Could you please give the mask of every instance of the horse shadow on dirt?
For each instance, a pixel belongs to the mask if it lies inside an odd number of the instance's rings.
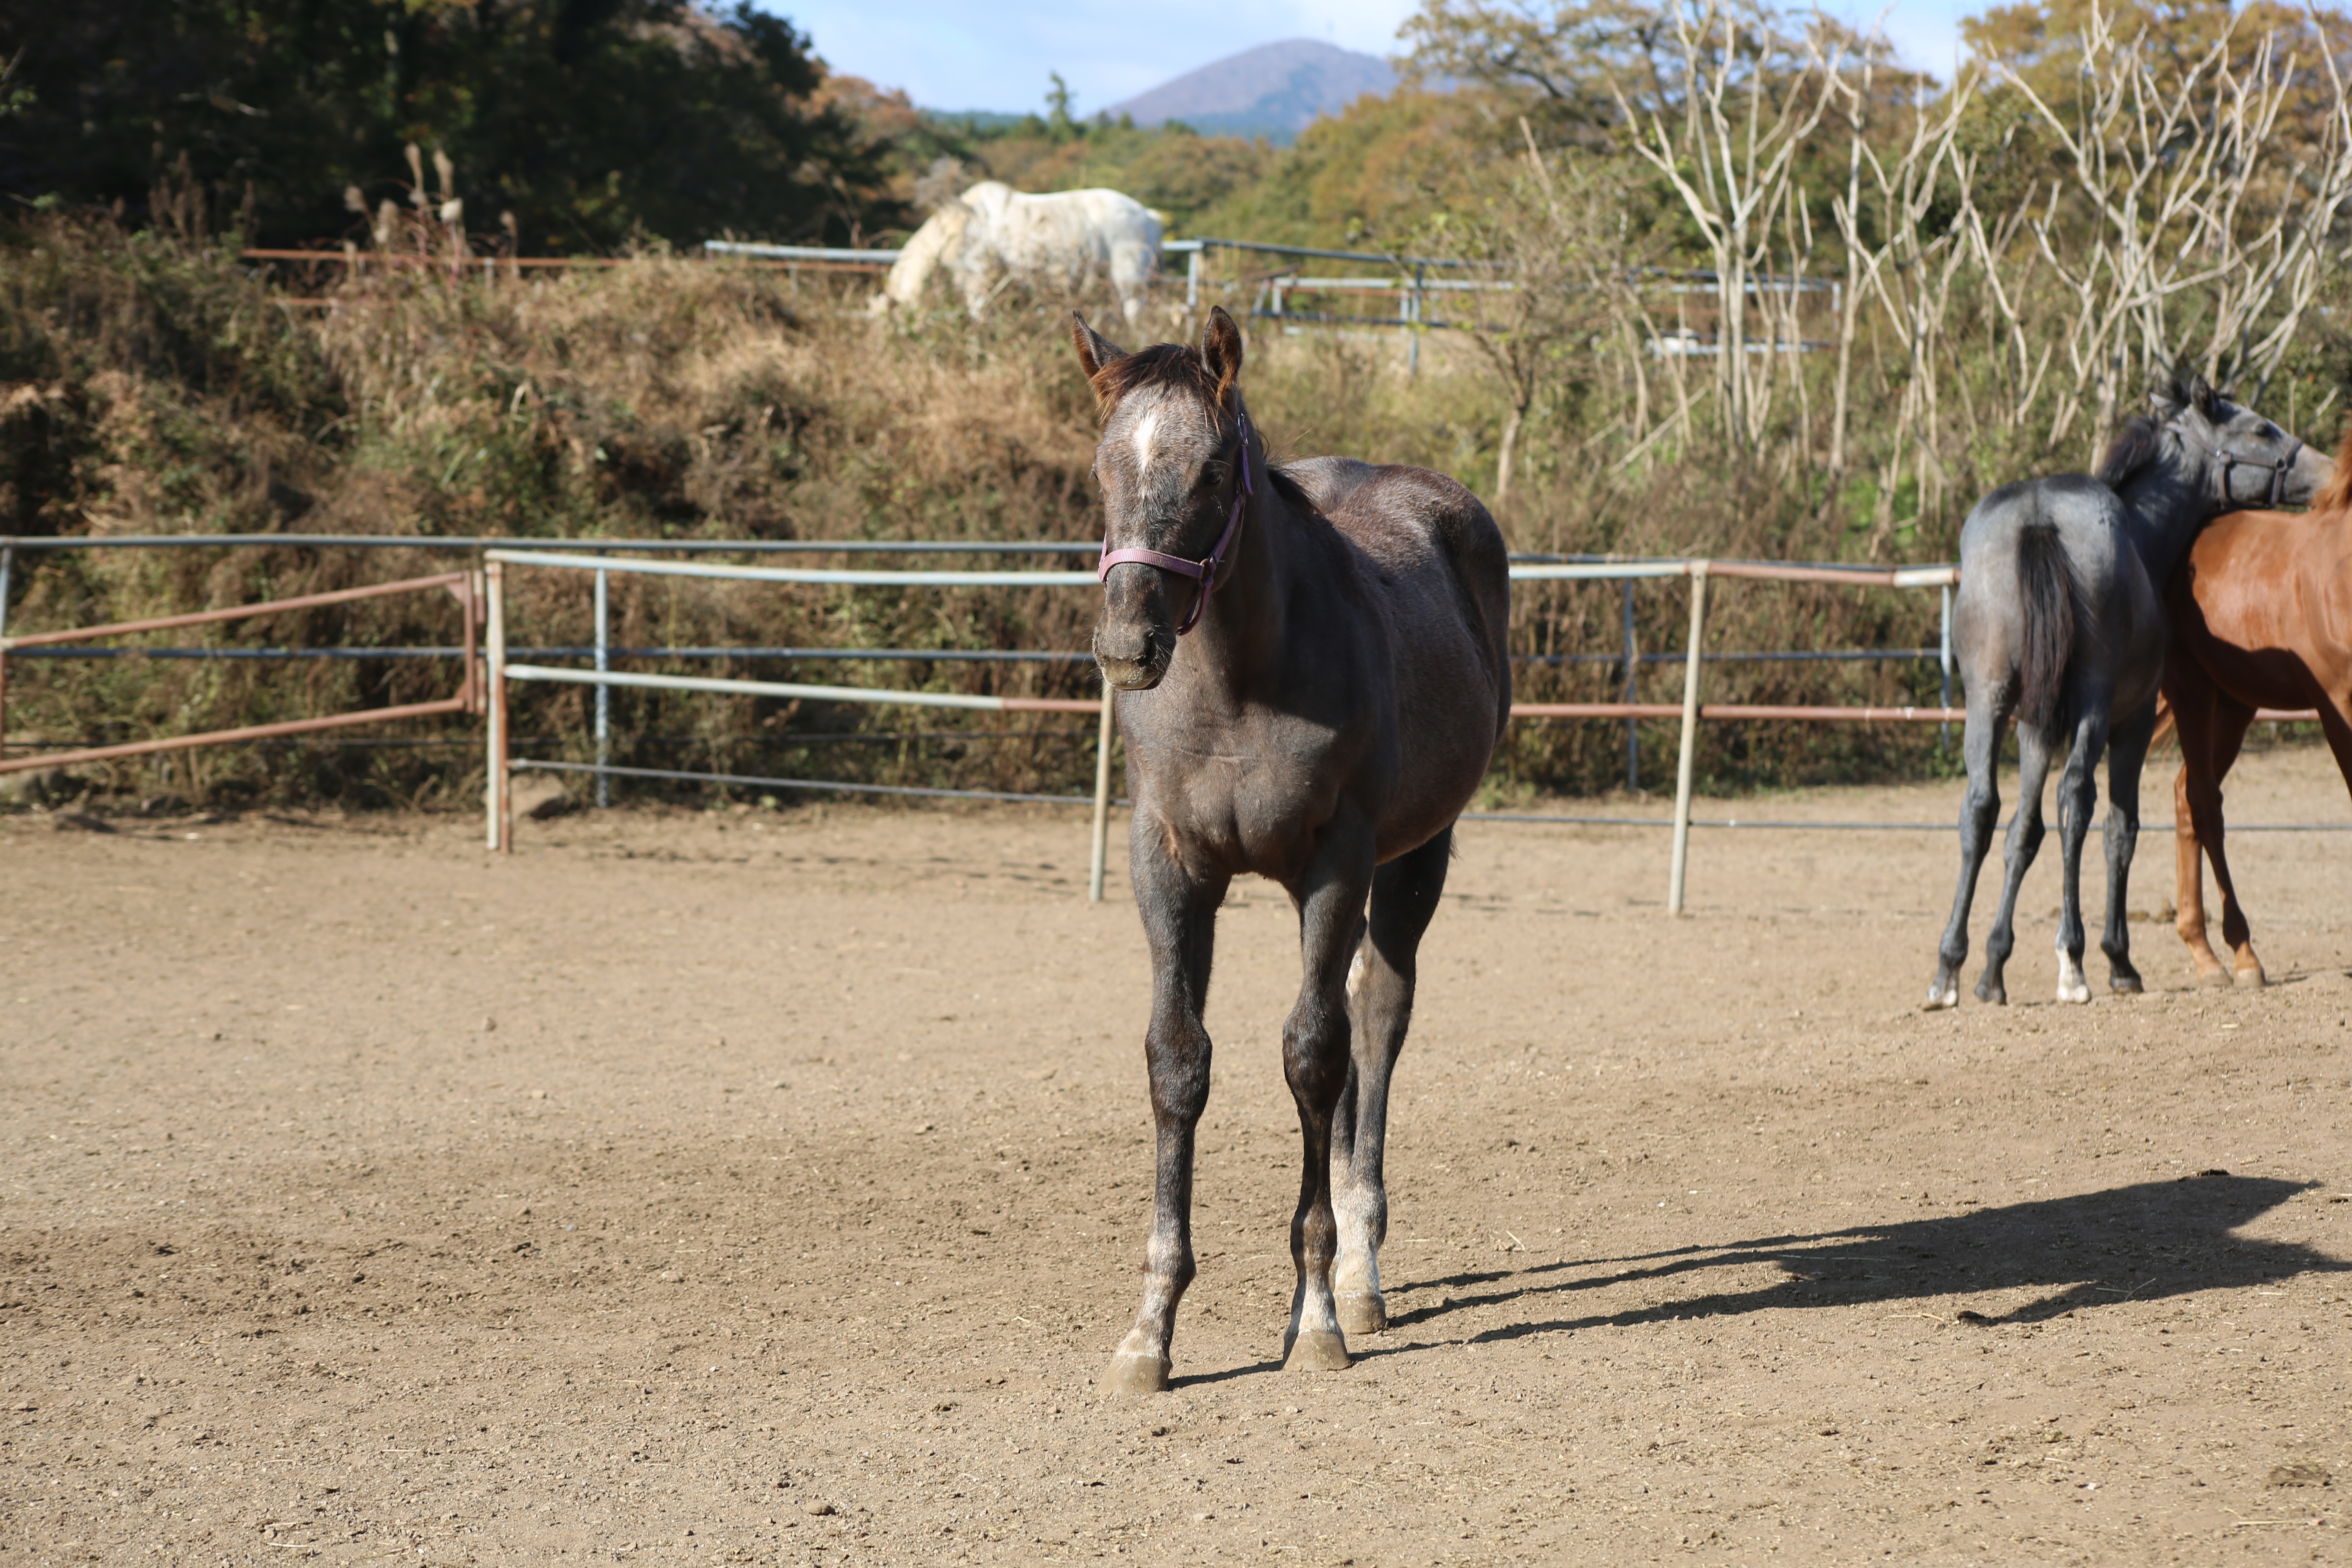
[[[1496,1342],[1559,1331],[1742,1314],[1760,1310],[1885,1303],[2036,1289],[2034,1299],[1998,1314],[1958,1309],[1958,1320],[1981,1324],[2040,1321],[2081,1309],[2250,1286],[2303,1274],[2352,1272],[2352,1263],[2297,1244],[2243,1237],[2234,1232],[2314,1184],[2278,1179],[2237,1177],[2217,1170],[2197,1176],[1905,1221],[1765,1237],[1622,1258],[1569,1260],[1511,1270],[1460,1274],[1408,1284],[1391,1293],[1392,1308],[1437,1289],[1444,1299],[1394,1312],[1391,1331],[1433,1322],[1466,1308],[1573,1303],[1580,1293],[1761,1264],[1780,1266],[1786,1277],[1759,1289],[1707,1291],[1619,1311],[1560,1316],[1502,1326],[1469,1337],[1469,1342]]]

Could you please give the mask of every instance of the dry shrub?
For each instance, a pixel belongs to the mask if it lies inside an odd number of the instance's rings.
[[[304,287],[325,309],[294,307],[217,252],[89,226],[43,225],[0,252],[0,287],[12,304],[0,417],[13,529],[26,532],[274,531],[620,538],[1089,540],[1100,524],[1089,481],[1093,404],[1069,357],[1059,308],[1012,300],[978,325],[949,313],[878,325],[862,311],[863,286],[648,253],[614,267],[494,279],[378,266]],[[1088,722],[615,691],[616,761],[651,766],[1028,790],[1083,791],[1092,762]],[[1501,519],[1516,549],[1780,556],[1839,553],[1838,530],[1797,476],[1761,459],[1618,468],[1579,436],[1567,393],[1524,441],[1526,481]],[[1484,372],[1459,342],[1431,336],[1413,376],[1393,335],[1260,331],[1252,338],[1251,401],[1280,458],[1332,451],[1438,468],[1490,489],[1499,419]],[[615,576],[613,634],[617,646],[1084,649],[1093,600],[1077,592],[845,590]],[[446,662],[117,660],[21,662],[11,692],[16,740],[121,740],[432,698],[452,689]],[[462,554],[283,548],[232,552],[72,552],[30,558],[11,624],[28,630],[225,605],[448,569]],[[479,786],[470,724],[383,737],[411,744],[258,747],[121,764],[104,781],[118,791],[211,799],[463,805]],[[1923,597],[1738,584],[1717,589],[1716,647],[1769,648],[1932,642],[1933,602]],[[1923,736],[1765,728],[1710,733],[1709,771],[1726,784],[1854,775],[1916,766]],[[446,646],[458,640],[455,605],[440,595],[363,603],[147,641],[272,647]],[[901,662],[692,660],[693,671],[967,691],[1091,696],[1086,664],[981,664],[913,658]],[[1622,775],[1616,725],[1528,724],[1515,728],[1496,772],[1496,794],[1605,788]],[[1933,696],[1931,669],[1788,664],[1717,667],[1708,686],[1717,700],[1905,701]],[[1612,654],[1622,639],[1615,585],[1543,585],[1517,596],[1517,638],[1527,656]],[[509,577],[510,628],[518,646],[576,649],[592,639],[585,577],[520,569]],[[583,689],[520,688],[517,729],[530,754],[584,759],[593,698]],[[1519,677],[1531,699],[1613,696],[1623,680],[1613,663],[1533,663]],[[1681,647],[1681,590],[1638,587],[1642,647]],[[1643,669],[1645,695],[1679,689],[1673,665]],[[1671,760],[1650,747],[1651,782]]]

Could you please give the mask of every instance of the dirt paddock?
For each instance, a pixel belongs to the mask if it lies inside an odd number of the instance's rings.
[[[1222,1046],[1200,1163],[1201,1276],[1182,1310],[1172,1394],[1112,1402],[1091,1384],[1133,1311],[1150,1165],[1140,1040],[1146,966],[1126,888],[1089,909],[1078,814],[814,808],[771,814],[609,812],[528,825],[512,859],[485,857],[470,819],[116,822],[108,833],[1,818],[0,1563],[1038,1563],[1076,1557],[1371,1564],[1783,1560],[2023,1563],[2352,1562],[2351,835],[2242,835],[2234,850],[2274,986],[2200,993],[2168,926],[2132,927],[2152,994],[2053,1005],[2054,844],[2029,881],[2011,1007],[1917,1013],[1952,880],[1949,834],[1716,832],[1694,843],[1690,920],[1666,920],[1660,832],[1470,824],[1424,962],[1391,1139],[1391,1329],[1339,1374],[1279,1372],[1297,1142],[1276,1044],[1296,979],[1293,918],[1277,889],[1245,885],[1224,920],[1211,1025]],[[2230,803],[2242,821],[2345,821],[2346,799],[2324,752],[2291,749],[2248,760]],[[1807,795],[1747,816],[1948,820],[1946,786]],[[2136,905],[2169,900],[2169,839],[2144,838]]]

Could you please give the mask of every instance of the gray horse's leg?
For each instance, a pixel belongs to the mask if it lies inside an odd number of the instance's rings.
[[[1931,1010],[1957,1006],[1958,978],[1969,951],[1969,917],[1981,868],[1990,847],[2000,805],[1996,776],[2000,742],[2008,715],[2003,706],[1988,694],[1996,689],[1990,679],[1970,682],[1969,710],[1964,735],[1964,754],[1969,780],[1958,823],[1961,867],[1953,908],[1939,950],[1939,963],[1925,1005]]]
[[[2139,792],[2142,771],[2156,723],[2156,701],[2152,696],[2141,712],[2131,716],[2115,729],[2108,743],[2108,792],[2110,803],[2104,847],[2107,873],[2105,917],[2101,947],[2110,964],[2110,989],[2118,993],[2140,993],[2144,988],[2141,977],[2130,961],[2126,907],[2128,880],[2139,826]]]
[[[1326,827],[1306,873],[1291,889],[1300,918],[1303,977],[1299,997],[1284,1026],[1285,1070],[1298,1111],[1303,1146],[1301,1190],[1289,1237],[1297,1278],[1285,1341],[1286,1371],[1338,1370],[1349,1364],[1333,1292],[1331,1269],[1338,1251],[1338,1226],[1332,1200],[1331,1130],[1349,1070],[1349,970],[1364,935],[1366,900],[1374,879],[1375,842],[1370,826],[1345,814]]]
[[[1146,1044],[1157,1144],[1153,1221],[1146,1252],[1144,1291],[1135,1325],[1118,1346],[1104,1381],[1112,1393],[1158,1392],[1168,1387],[1174,1320],[1181,1298],[1197,1271],[1190,1228],[1196,1127],[1209,1094],[1212,1045],[1202,1021],[1212,966],[1215,915],[1226,890],[1227,878],[1197,878],[1171,860],[1156,823],[1138,812],[1131,837],[1131,876],[1152,960],[1153,995]]]
[[[2080,878],[2081,860],[2097,795],[2095,769],[2105,749],[2107,738],[2106,696],[2102,692],[2095,699],[2077,701],[2081,714],[2056,791],[2062,853],[2062,891],[2060,918],[2055,939],[2058,963],[2057,1001],[2087,1005],[2091,994],[2081,965],[2087,935],[2081,913]]]
[[[2024,875],[2034,859],[2043,837],[2042,795],[2051,761],[2049,740],[2039,731],[2022,724],[2018,727],[2020,773],[2017,805],[2004,848],[2004,881],[2000,903],[1987,941],[1985,970],[1975,991],[1979,1000],[2004,1005],[2007,1000],[2002,971],[2014,948],[2014,910]]]
[[[1333,1284],[1340,1326],[1349,1334],[1383,1331],[1388,1321],[1378,1267],[1378,1250],[1385,1238],[1388,1213],[1384,1179],[1385,1121],[1392,1071],[1404,1042],[1413,1004],[1418,945],[1441,900],[1451,853],[1451,827],[1427,843],[1380,868],[1373,880],[1368,933],[1349,971],[1348,992],[1353,1024],[1351,1068],[1333,1127],[1330,1170],[1339,1234]]]

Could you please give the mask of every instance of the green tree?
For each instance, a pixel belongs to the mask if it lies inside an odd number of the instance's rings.
[[[848,116],[814,101],[824,70],[791,23],[740,4],[725,12],[681,0],[116,0],[109,4],[22,9],[13,32],[32,103],[0,132],[0,192],[19,199],[143,210],[149,192],[182,162],[217,201],[249,210],[252,239],[279,244],[320,241],[365,231],[344,196],[355,185],[368,206],[402,191],[403,147],[412,142],[451,158],[476,227],[510,211],[530,250],[609,249],[641,235],[688,243],[728,228],[779,238],[842,238],[877,220],[879,152]]]

